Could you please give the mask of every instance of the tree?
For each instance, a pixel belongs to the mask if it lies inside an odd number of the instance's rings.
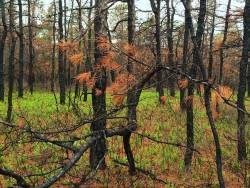
[[[8,103],[7,116],[6,120],[9,122],[11,121],[12,113],[12,98],[13,92],[14,74],[14,66],[15,54],[16,40],[16,36],[14,22],[14,10],[15,12],[14,5],[14,0],[10,0],[9,11],[9,24],[11,36],[11,45],[9,54],[8,75]]]
[[[65,68],[63,58],[63,53],[61,49],[59,47],[58,58],[58,70],[59,78],[60,96],[60,104],[65,104],[66,95],[65,92],[66,88],[65,87]],[[58,19],[59,35],[59,41],[62,42],[63,42],[64,37],[63,34],[63,13],[62,0],[59,0],[59,15]]]
[[[225,43],[227,39],[228,29],[230,14],[231,0],[228,0],[226,15],[225,21],[225,25],[223,34],[223,38],[220,49],[220,66],[219,81],[220,86],[223,82],[223,73],[224,57],[224,53]]]
[[[128,43],[130,46],[134,46],[135,38],[135,1],[133,0],[129,0],[127,1],[128,9]],[[136,92],[133,90],[129,89],[127,94],[128,112],[127,111],[128,123],[130,125],[134,125],[136,126],[137,119],[136,106]],[[123,142],[125,151],[129,164],[129,170],[131,175],[134,175],[136,172],[135,163],[133,155],[130,144],[131,131],[129,129],[123,137]],[[133,74],[134,72],[133,63],[132,59],[128,56],[128,61],[127,70],[129,74]],[[133,54],[129,54],[130,56]]]
[[[170,67],[173,68],[174,68],[174,56],[173,43],[173,39],[174,15],[175,14],[173,10],[171,15],[170,2],[170,0],[166,0],[167,10],[167,32],[168,50],[168,62]],[[175,96],[175,80],[174,75],[170,75],[169,78],[170,95],[173,97]],[[171,4],[173,8],[173,0],[171,0]]]
[[[53,0],[53,11],[54,9],[53,15],[53,19],[52,34],[53,41],[52,54],[51,61],[52,65],[51,72],[51,89],[52,93],[54,91],[55,83],[55,64],[56,42],[56,4],[55,0]]]
[[[91,123],[91,130],[92,132],[104,130],[106,127],[106,84],[107,80],[106,75],[106,70],[102,68],[98,68],[95,73],[96,77],[95,83],[92,92],[92,103],[94,120],[95,118],[102,117]],[[106,41],[107,35],[106,25],[107,19],[106,21],[107,7],[107,0],[96,0],[95,5],[94,31],[95,35],[95,50],[94,54],[95,60],[94,66],[96,67],[101,64],[101,60],[105,55],[105,51],[99,46],[103,45],[102,43]],[[100,166],[100,169],[104,169],[106,167],[105,160],[106,146],[106,142],[105,137],[101,139],[97,140],[90,150],[90,166],[95,169],[98,166]],[[97,96],[96,92],[98,89],[101,93]],[[108,50],[110,49],[105,49]]]
[[[185,2],[187,7],[185,10],[185,16],[184,33],[183,50],[183,54],[182,71],[185,72],[186,72],[188,60],[188,54],[189,38],[189,34],[188,17],[187,8],[190,8],[191,1],[190,0],[186,0]],[[181,88],[180,89],[180,106],[182,110],[186,109],[185,97],[185,93],[186,89],[185,87]],[[183,76],[180,77],[183,79],[185,79],[185,77]]]
[[[240,65],[239,83],[238,90],[237,100],[238,116],[238,121],[237,119],[238,127],[237,131],[238,145],[238,161],[242,161],[247,159],[246,146],[246,119],[245,115],[246,116],[244,111],[246,110],[245,105],[246,84],[247,84],[247,67],[249,63],[248,60],[248,56],[250,49],[249,50],[250,38],[250,30],[249,32],[250,24],[250,0],[246,0],[245,4],[244,13],[243,20],[244,18],[244,27],[243,46],[242,55]]]
[[[161,0],[156,0],[156,3],[155,0],[150,0],[152,10],[154,14],[155,20],[155,26],[156,30],[155,31],[156,49],[156,66],[161,66],[161,57],[162,59],[161,52],[161,23],[160,16],[161,4]],[[159,93],[159,100],[161,104],[162,102],[162,97],[164,96],[164,92],[162,80],[162,73],[163,72],[159,71],[156,76],[157,76],[157,90]]]
[[[24,71],[24,40],[23,25],[23,21],[22,0],[18,0],[19,12],[19,67],[18,84],[18,97],[23,97],[23,89]]]
[[[0,101],[3,101],[4,99],[4,52],[5,42],[7,35],[7,27],[5,15],[5,1],[3,0],[0,3],[1,14],[1,18],[3,26],[3,32],[2,30],[0,37],[1,35],[0,46]]]
[[[30,93],[32,94],[34,89],[34,76],[35,76],[33,70],[34,57],[33,40],[33,18],[31,10],[32,3],[31,5],[31,0],[27,0],[28,4],[28,27],[29,43],[29,72],[28,81]]]

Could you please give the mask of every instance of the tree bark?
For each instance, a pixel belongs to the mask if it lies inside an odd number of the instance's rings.
[[[156,45],[156,66],[161,66],[162,62],[161,61],[161,23],[160,16],[161,0],[156,0],[156,2],[155,4],[155,0],[150,0],[151,5],[153,13],[154,13],[155,19],[155,23],[156,29],[155,33]],[[164,96],[164,92],[162,80],[162,73],[163,72],[159,71],[156,76],[157,78],[157,90],[159,93],[159,102],[162,103],[161,97]]]
[[[23,97],[23,88],[24,70],[24,41],[23,24],[23,18],[22,4],[22,0],[18,0],[19,12],[19,67],[18,84],[18,97]]]
[[[246,133],[246,126],[247,120],[245,116],[245,113],[241,111],[246,109],[245,108],[245,96],[246,92],[247,76],[248,56],[249,51],[250,37],[250,30],[249,32],[250,24],[250,0],[246,0],[245,4],[244,13],[243,20],[244,18],[244,30],[243,45],[242,56],[240,64],[239,84],[238,89],[237,101],[238,113],[238,121],[237,119],[238,127],[237,131],[238,145],[238,161],[242,161],[247,159],[246,144],[246,137],[245,139]]]
[[[10,0],[9,15],[9,24],[11,36],[11,44],[9,56],[8,73],[8,103],[7,116],[6,120],[9,122],[11,121],[12,113],[12,97],[13,93],[14,75],[14,65],[15,55],[16,39],[16,35],[14,27],[14,0]]]
[[[129,45],[133,46],[134,45],[135,35],[135,1],[133,0],[129,0],[127,1],[128,9],[128,41]],[[129,89],[128,92],[127,96],[128,112],[128,116],[127,114],[128,120],[128,124],[137,126],[136,101],[136,94],[135,90],[133,90]],[[131,131],[129,129],[123,137],[123,139],[124,149],[127,156],[128,161],[129,165],[129,169],[130,175],[134,175],[136,172],[135,162],[130,144]],[[128,57],[128,63],[127,70],[129,74],[133,74],[133,66],[131,58]]]
[[[224,70],[223,72],[224,60],[224,49],[227,38],[228,30],[229,20],[230,14],[231,0],[228,0],[226,15],[225,21],[225,25],[223,34],[223,38],[220,49],[220,64],[219,79],[219,83],[220,85],[223,84],[223,78]]]
[[[54,92],[55,82],[55,61],[56,45],[56,4],[55,0],[53,2],[54,15],[53,13],[53,23],[52,34],[53,42],[52,55],[51,64],[52,62],[51,77],[51,91]]]
[[[58,60],[58,70],[59,78],[60,96],[60,104],[65,104],[66,95],[65,94],[65,73],[63,57],[63,53],[61,49],[59,47]],[[58,19],[59,33],[59,40],[62,41],[63,41],[64,38],[63,33],[63,13],[62,0],[59,0],[59,15]]]
[[[168,62],[170,67],[173,68],[174,68],[174,59],[173,42],[173,28],[174,14],[174,10],[171,15],[170,2],[170,0],[166,0],[167,10],[167,32],[168,50],[169,50],[168,57]],[[175,80],[174,75],[169,75],[169,84],[170,94],[173,98],[175,95]],[[172,0],[171,0],[171,4],[173,3]]]
[[[33,94],[33,90],[34,78],[33,65],[34,61],[34,57],[33,40],[33,28],[32,30],[33,24],[33,20],[31,10],[31,0],[26,1],[28,2],[28,25],[29,41],[29,72],[28,81],[30,93]]]
[[[214,5],[213,9],[213,13],[211,27],[210,39],[209,50],[209,55],[208,70],[208,79],[212,79],[213,62],[213,45],[214,39],[215,23],[216,7],[217,6],[216,1],[217,0],[214,0],[213,7]]]
[[[183,58],[182,67],[182,71],[185,72],[187,71],[188,55],[189,38],[189,34],[188,17],[188,13],[186,8],[185,11],[185,27],[184,34],[183,51]],[[185,88],[181,88],[180,91],[180,106],[182,110],[186,109],[185,97],[185,93],[186,89]],[[190,0],[186,0],[185,2],[187,7],[189,8],[191,3],[191,1]],[[183,76],[180,78],[185,79],[185,77]]]
[[[220,186],[220,188],[224,188],[225,186],[223,175],[222,166],[222,162],[221,149],[220,144],[219,137],[214,120],[212,114],[211,109],[210,98],[211,90],[210,85],[204,85],[205,95],[204,93],[204,98],[205,102],[206,112],[212,132],[216,149],[216,159],[217,175]],[[199,48],[200,43],[198,39],[197,41],[197,36],[201,36],[202,32],[198,33],[199,29],[200,31],[204,30],[204,25],[200,24],[205,16],[206,10],[206,0],[201,0],[200,3],[200,13],[204,16],[199,16],[198,23],[198,27],[196,36],[195,38],[194,32],[194,28],[193,26],[191,13],[189,7],[188,9],[184,1],[185,0],[182,0],[183,3],[185,7],[188,11],[189,28],[191,36],[192,41],[193,43],[196,56],[196,58],[193,63],[196,63],[197,66],[199,66],[202,76],[202,80],[206,81],[208,80],[206,71],[204,66]]]
[[[3,32],[1,32],[0,37],[1,35],[0,46],[0,101],[3,101],[4,99],[4,53],[5,43],[7,35],[7,27],[5,15],[5,1],[3,0],[1,1],[0,2],[1,16],[3,27]]]
[[[96,79],[95,84],[92,90],[92,104],[94,116],[94,119],[99,118],[91,124],[91,131],[97,131],[104,130],[106,127],[106,79],[107,81],[106,74],[106,70],[102,68],[96,70],[95,75],[96,73]],[[95,33],[95,50],[94,54],[95,58],[95,66],[99,65],[102,59],[105,55],[105,52],[103,52],[103,49],[99,48],[100,42],[100,37],[107,38],[106,22],[107,6],[107,0],[96,0],[95,7],[94,31]],[[90,150],[90,166],[95,169],[99,165],[100,170],[106,168],[105,159],[105,154],[107,149],[106,146],[106,140],[104,134],[101,139],[97,140]],[[101,94],[97,96],[95,93],[96,89],[100,90]]]
[[[185,165],[188,170],[191,166],[193,153],[194,143],[194,134],[193,130],[194,124],[193,104],[194,90],[194,86],[195,86],[193,82],[189,82],[188,87],[188,98],[187,102],[188,104],[186,114],[187,112],[187,147],[184,159]],[[197,29],[195,39],[197,41],[197,45],[193,50],[193,62],[190,71],[190,75],[192,78],[196,78],[197,74],[197,66],[199,61],[199,57],[198,50],[199,50],[201,46],[202,38],[204,31],[205,20],[206,8],[206,0],[201,0],[200,3],[200,8],[199,12]],[[191,21],[188,14],[187,22],[188,20],[188,26],[192,25],[192,19]],[[190,5],[189,7],[185,7],[188,12],[189,15],[190,9]]]

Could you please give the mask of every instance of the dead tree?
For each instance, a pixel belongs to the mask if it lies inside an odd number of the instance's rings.
[[[4,99],[4,55],[5,43],[8,31],[6,22],[5,13],[5,2],[6,1],[2,0],[0,2],[1,18],[3,26],[3,31],[1,31],[0,38],[0,100],[3,101]]]
[[[60,96],[60,104],[65,104],[66,95],[65,92],[66,88],[65,87],[65,68],[63,58],[63,52],[59,47],[58,60],[58,70],[59,78]],[[59,34],[59,38],[60,42],[63,42],[64,37],[63,30],[63,11],[62,0],[59,0],[59,15],[58,20]]]
[[[33,40],[33,13],[31,11],[32,6],[31,1],[32,0],[28,0],[28,27],[29,43],[29,68],[28,83],[30,92],[32,95],[34,88],[34,76],[35,76],[33,71],[34,57]]]
[[[96,79],[95,84],[92,90],[92,100],[93,114],[94,118],[99,116],[103,117],[91,123],[91,130],[92,132],[105,130],[106,126],[106,88],[107,80],[106,71],[103,67],[95,71]],[[100,47],[102,39],[107,39],[107,33],[106,24],[107,4],[108,0],[96,0],[95,5],[94,31],[95,35],[95,50],[94,54],[95,60],[94,66],[96,67],[100,64],[102,59],[105,55],[105,51]],[[97,166],[99,164],[101,170],[106,167],[105,161],[106,145],[106,141],[104,137],[102,139],[96,140],[94,145],[90,148],[90,165],[94,170]],[[100,95],[96,95],[96,90],[102,91]],[[102,161],[100,164],[98,162]]]
[[[23,88],[24,70],[24,40],[23,25],[23,21],[22,0],[18,0],[19,12],[19,31],[18,36],[19,34],[19,67],[18,84],[18,97],[23,97]]]
[[[184,33],[183,50],[183,58],[182,67],[182,71],[185,72],[187,71],[188,56],[189,38],[189,31],[188,20],[187,9],[185,9],[185,18]],[[185,88],[181,88],[180,91],[180,106],[182,110],[186,109],[185,96],[186,89]],[[186,0],[185,2],[187,7],[190,7],[191,2],[190,0]],[[180,77],[183,79],[185,79],[185,77],[183,76]]]
[[[162,62],[161,61],[161,23],[160,16],[161,4],[161,0],[156,0],[156,3],[155,0],[150,0],[152,10],[154,14],[155,20],[155,31],[156,49],[156,66],[161,66]],[[162,73],[163,72],[159,71],[156,76],[157,76],[157,90],[159,93],[159,99],[160,103],[162,102],[161,97],[164,96],[164,92],[162,80]]]
[[[238,121],[237,119],[238,127],[237,131],[238,145],[238,161],[242,161],[247,159],[246,144],[246,125],[247,121],[245,113],[241,111],[246,109],[245,108],[245,96],[246,92],[247,76],[247,66],[249,66],[248,57],[249,51],[250,51],[249,47],[250,39],[250,30],[249,32],[250,24],[250,0],[246,0],[245,4],[243,20],[244,20],[244,27],[243,46],[242,55],[240,65],[239,83],[238,90],[237,100],[238,114]]]
[[[230,15],[231,0],[228,0],[227,9],[226,13],[225,24],[223,34],[223,38],[220,49],[220,61],[219,78],[219,83],[220,85],[223,84],[223,76],[224,60],[224,49],[227,38],[228,32],[229,21]]]
[[[10,0],[9,11],[9,26],[11,37],[11,42],[9,55],[8,74],[8,102],[7,117],[7,121],[9,122],[11,121],[12,113],[12,97],[13,93],[14,77],[14,64],[15,56],[16,40],[16,36],[14,22],[14,0]]]
[[[167,10],[167,32],[168,50],[168,62],[170,67],[174,68],[174,55],[173,38],[174,16],[174,12],[173,10],[171,14],[170,1],[170,0],[166,0]],[[169,75],[169,84],[170,94],[173,98],[175,95],[175,80],[174,75]],[[171,2],[172,8],[173,6],[173,0],[171,0]]]

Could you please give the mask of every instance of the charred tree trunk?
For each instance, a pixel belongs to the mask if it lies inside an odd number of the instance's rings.
[[[58,70],[59,78],[60,96],[60,104],[65,104],[65,97],[66,99],[65,92],[65,73],[63,57],[63,53],[61,49],[59,47],[58,60]],[[63,13],[62,0],[59,0],[59,15],[58,19],[59,33],[59,40],[62,41],[63,41],[64,38],[63,33]]]
[[[188,17],[188,13],[186,8],[185,11],[185,27],[184,34],[183,51],[183,58],[182,67],[182,71],[185,72],[187,71],[188,55],[189,38],[189,34]],[[185,88],[181,88],[180,91],[180,106],[182,110],[186,109],[185,97],[185,93],[186,89]],[[191,1],[190,0],[186,0],[185,2],[187,7],[189,8],[190,6]],[[185,77],[183,76],[180,78],[185,79]]]
[[[135,31],[135,1],[133,0],[129,0],[127,1],[128,9],[128,41],[129,45],[133,46],[134,45]],[[128,92],[127,96],[128,112],[128,124],[137,126],[136,103],[136,94],[135,90],[133,90],[129,89]],[[131,131],[129,129],[126,134],[126,135],[123,136],[123,141],[125,152],[126,153],[129,165],[129,171],[132,176],[136,173],[135,163],[133,155],[130,144]],[[127,70],[129,74],[133,74],[133,66],[131,58],[128,58],[128,63]]]
[[[95,84],[92,90],[92,103],[95,121],[92,122],[91,127],[91,132],[104,130],[106,127],[106,89],[106,70],[102,68],[96,70],[96,79]],[[105,55],[105,52],[100,47],[100,37],[107,38],[107,33],[105,25],[106,25],[107,4],[107,0],[96,0],[95,7],[94,31],[95,33],[95,54],[94,52],[95,60],[95,66],[99,65],[102,59]],[[100,169],[104,169],[106,167],[105,160],[106,146],[106,142],[105,135],[102,135],[103,137],[95,142],[94,146],[91,147],[90,152],[90,166],[95,169],[98,165]],[[100,90],[101,94],[96,96],[95,92],[96,90]]]
[[[22,4],[22,0],[18,0],[19,12],[19,67],[18,84],[18,97],[23,97],[23,88],[24,70],[24,41],[23,24],[23,20],[22,15],[23,17]]]
[[[250,0],[246,0],[244,11],[244,17],[243,15],[244,21],[244,30],[243,45],[242,56],[240,64],[239,84],[238,91],[237,99],[238,115],[238,121],[237,119],[238,127],[237,133],[238,143],[238,161],[242,161],[247,159],[246,144],[246,125],[247,121],[245,113],[243,112],[245,109],[245,96],[246,92],[247,76],[248,56],[249,52],[250,36],[250,30],[249,32],[250,26]]]
[[[33,94],[34,75],[33,68],[34,58],[33,41],[33,31],[32,26],[33,28],[33,23],[32,19],[33,21],[31,10],[31,0],[26,1],[28,2],[28,25],[29,41],[29,72],[28,81],[30,93]]]
[[[161,66],[162,62],[161,61],[161,23],[160,16],[161,0],[156,0],[156,2],[155,4],[155,0],[150,0],[151,5],[153,13],[154,13],[155,19],[155,23],[156,29],[155,33],[156,45],[156,66]],[[163,72],[159,71],[156,76],[157,76],[157,90],[159,93],[159,102],[162,103],[161,97],[164,96],[164,92],[162,80],[162,73]]]
[[[15,56],[16,38],[16,34],[14,28],[14,0],[10,0],[9,15],[9,24],[11,36],[11,43],[9,56],[8,73],[8,103],[7,116],[6,120],[9,122],[11,121],[12,113],[12,97],[13,93],[14,75],[14,64]]]
[[[78,25],[80,33],[81,37],[83,32],[82,19],[82,13],[81,4],[81,0],[77,0],[78,8],[79,8],[78,11]],[[79,97],[79,94],[80,90],[79,92],[80,85],[78,80],[76,80],[75,87],[75,98],[78,97]],[[76,70],[76,74],[77,76],[80,72],[80,66],[78,63]],[[82,42],[80,39],[79,44],[80,48],[82,46]]]
[[[167,10],[167,32],[168,50],[169,50],[168,57],[168,62],[170,67],[173,68],[174,68],[174,58],[173,41],[173,25],[174,17],[174,13],[173,11],[171,15],[170,2],[170,0],[166,0]],[[170,94],[173,98],[175,95],[175,80],[174,75],[169,75],[169,84]],[[173,3],[171,0],[171,4]]]
[[[52,55],[51,64],[52,62],[51,77],[51,91],[54,92],[55,82],[55,61],[56,45],[56,4],[55,0],[53,2],[54,15],[53,16],[53,23],[52,34],[53,42]]]
[[[204,24],[205,23],[201,24],[204,16],[205,18],[206,8],[206,0],[201,0],[200,3],[200,11],[201,15],[199,15],[198,23],[198,27],[196,36],[195,38],[194,32],[194,28],[193,26],[191,13],[189,7],[188,9],[184,1],[184,0],[182,0],[183,3],[185,7],[188,11],[189,28],[191,36],[192,41],[194,46],[196,57],[193,63],[196,63],[197,66],[199,66],[202,76],[203,81],[208,81],[207,74],[204,66],[199,48],[200,43],[198,39],[202,32],[198,32],[204,30]],[[210,101],[211,87],[210,85],[205,85],[204,87],[205,91],[204,96],[206,111],[206,112],[212,132],[216,149],[216,159],[217,173],[218,179],[220,186],[220,188],[224,188],[225,186],[223,175],[222,166],[222,162],[221,149],[220,144],[219,137],[214,120],[212,114]]]
[[[7,25],[5,19],[5,1],[3,0],[1,1],[0,2],[1,16],[3,27],[3,32],[1,32],[0,37],[1,37],[0,44],[0,101],[3,101],[4,99],[4,54],[5,42],[7,35]]]
[[[88,16],[88,43],[87,41],[88,48],[87,55],[86,64],[86,71],[91,71],[92,61],[92,26],[91,21],[92,9],[89,9]],[[84,101],[87,101],[88,97],[88,92],[87,87],[84,92]],[[94,1],[90,0],[90,2],[89,6],[92,7],[93,3],[93,2]]]
[[[195,86],[193,82],[189,82],[188,86],[187,115],[187,147],[184,160],[186,168],[189,169],[191,166],[193,153],[194,143],[194,134],[193,130],[194,124],[193,104],[194,90],[194,86]],[[198,24],[195,38],[197,42],[197,46],[195,48],[194,46],[193,55],[193,61],[190,72],[190,76],[195,79],[197,75],[197,67],[199,60],[199,56],[198,51],[201,47],[202,37],[204,33],[205,18],[206,10],[206,0],[201,0],[200,3],[200,7],[198,19]],[[191,21],[188,14],[188,26],[192,25],[192,19]],[[186,4],[186,11],[190,12],[190,5],[188,8]]]
[[[216,6],[216,0],[214,0],[212,21],[211,26],[210,40],[209,49],[209,55],[208,70],[208,79],[212,79],[213,62],[213,45],[214,39],[215,23],[216,8],[217,4]]]
[[[224,49],[227,38],[228,30],[229,20],[230,14],[231,0],[228,0],[226,15],[225,21],[225,25],[223,34],[223,38],[220,49],[220,62],[219,79],[219,83],[220,85],[223,84],[223,74],[224,70],[223,72],[224,64]]]

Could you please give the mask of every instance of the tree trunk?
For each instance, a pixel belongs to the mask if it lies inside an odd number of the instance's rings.
[[[53,26],[52,31],[53,29],[52,34],[53,41],[52,56],[52,60],[51,58],[52,63],[51,76],[51,91],[54,92],[55,82],[55,61],[56,45],[56,4],[55,0],[53,2],[54,13],[53,18]]]
[[[197,57],[193,60],[200,69],[202,75],[202,79],[206,81],[208,80],[205,68],[202,59],[199,49],[201,48],[199,46],[201,42],[198,40],[202,33],[201,31],[204,31],[204,19],[206,11],[206,0],[201,0],[200,3],[200,13],[198,21],[198,27],[196,36],[195,38],[194,32],[194,28],[193,26],[191,13],[189,8],[185,5],[184,0],[182,0],[183,3],[188,11],[189,28],[191,36],[192,41],[193,43],[196,56]],[[206,112],[212,132],[216,149],[216,159],[217,173],[218,179],[220,186],[220,188],[224,188],[225,186],[222,169],[222,164],[221,149],[219,140],[219,136],[214,121],[211,110],[210,97],[211,89],[209,85],[205,85],[204,87],[205,91],[204,98],[205,102]]]
[[[7,35],[7,25],[5,19],[5,1],[3,0],[1,1],[0,2],[1,16],[3,27],[4,29],[2,33],[1,31],[0,37],[1,35],[0,46],[0,101],[3,101],[4,99],[4,52],[5,42]]]
[[[134,45],[135,33],[135,1],[133,0],[129,0],[127,1],[128,9],[128,41],[129,45],[133,46]],[[127,98],[128,110],[128,116],[127,114],[128,120],[128,124],[130,125],[137,124],[136,105],[135,106],[136,100],[136,92],[133,90],[128,90]],[[126,134],[126,135],[123,136],[123,141],[125,153],[126,153],[129,165],[129,169],[130,175],[134,175],[136,172],[135,163],[133,155],[130,144],[131,131],[128,130]],[[128,58],[128,63],[127,70],[129,74],[133,74],[133,66],[131,58]]]
[[[31,95],[33,92],[34,75],[33,68],[34,55],[33,51],[34,53],[33,46],[33,31],[32,26],[33,28],[33,23],[32,19],[33,20],[31,12],[31,0],[26,1],[28,2],[28,25],[29,41],[29,73],[28,80],[29,88]]]
[[[60,104],[65,104],[65,97],[66,99],[65,90],[65,73],[63,57],[63,53],[61,49],[59,47],[58,60],[58,70],[59,78],[60,96]],[[62,41],[63,41],[64,38],[63,33],[63,13],[62,0],[59,0],[59,15],[58,19],[59,33],[59,40]]]
[[[171,16],[171,12],[170,5],[170,0],[166,0],[167,10],[167,32],[168,50],[169,50],[168,57],[168,62],[170,67],[173,68],[174,68],[174,59],[173,42],[173,27],[174,15],[174,11],[173,11]],[[175,79],[174,75],[169,75],[169,84],[170,94],[173,98],[175,95]],[[171,2],[172,4],[172,1]]]
[[[15,55],[16,39],[16,35],[14,27],[14,0],[10,0],[9,15],[9,23],[11,35],[11,44],[9,56],[8,74],[8,103],[7,116],[6,120],[9,122],[11,121],[12,113],[12,97],[13,93],[14,75],[14,65]]]
[[[182,71],[185,72],[186,72],[187,69],[188,57],[189,35],[189,34],[188,17],[186,8],[185,11],[185,28],[184,35],[183,50],[183,54]],[[185,93],[186,89],[185,88],[181,88],[180,91],[180,106],[182,110],[186,109],[185,97]],[[185,2],[187,7],[190,7],[191,0],[186,0]],[[185,79],[185,77],[183,76],[180,78]]]
[[[216,9],[217,3],[216,5],[216,0],[214,0],[213,14],[211,26],[210,40],[209,49],[209,55],[208,70],[208,79],[212,79],[213,62],[213,44],[214,38],[215,22]]]
[[[88,48],[87,55],[86,64],[86,71],[91,71],[92,59],[92,26],[91,21],[92,9],[89,9],[88,16],[88,43],[87,41]],[[84,101],[86,102],[88,98],[88,92],[87,87],[84,92]],[[94,1],[90,0],[89,6],[92,7],[93,3],[93,2]]]
[[[154,0],[150,0],[151,5],[155,18],[155,23],[156,29],[155,33],[156,45],[156,66],[161,66],[162,62],[161,64],[161,25],[160,21],[161,22],[160,18],[161,0],[157,0],[156,4]],[[159,102],[162,103],[161,97],[164,96],[164,92],[162,80],[162,73],[163,72],[159,71],[156,76],[157,78],[157,90],[159,93]]]
[[[187,115],[187,147],[184,159],[185,165],[188,170],[191,166],[193,153],[194,143],[194,134],[193,129],[194,123],[193,104],[194,90],[194,86],[195,86],[193,82],[189,82],[188,86]],[[201,46],[202,38],[204,31],[204,26],[206,10],[206,0],[201,0],[200,3],[200,7],[198,19],[198,24],[195,38],[197,42],[197,46],[195,48],[194,46],[193,55],[193,61],[192,66],[190,70],[190,75],[192,78],[196,78],[197,74],[197,65],[199,60],[199,56],[198,51],[199,50]],[[192,25],[192,20],[190,20],[189,15],[188,16],[187,20],[188,22],[188,26]],[[186,11],[190,12],[190,7],[186,7]],[[186,13],[189,14],[188,12]]]
[[[223,34],[223,38],[220,49],[220,64],[219,81],[219,85],[223,84],[223,78],[224,70],[223,72],[224,64],[224,51],[225,43],[227,39],[228,30],[229,20],[230,14],[231,0],[228,0],[227,10],[226,12],[225,25]]]
[[[106,94],[106,70],[102,69],[96,69],[96,79],[95,84],[92,91],[92,102],[94,117],[95,121],[92,122],[91,127],[91,131],[100,131],[106,129]],[[107,38],[106,23],[105,25],[106,20],[107,8],[107,0],[96,0],[95,7],[94,31],[95,33],[95,54],[94,52],[95,60],[95,64],[96,66],[100,64],[102,59],[105,55],[101,48],[99,48],[100,42],[99,38],[102,37]],[[106,146],[106,142],[105,135],[101,135],[104,137],[101,139],[97,140],[90,150],[90,166],[95,169],[99,166],[100,169],[104,169],[106,167],[105,160]],[[97,96],[95,94],[96,89],[100,90],[101,94]]]
[[[18,84],[18,97],[23,97],[23,88],[24,70],[24,42],[23,25],[23,20],[22,15],[23,17],[22,4],[22,0],[18,0],[19,12],[19,67]]]
[[[239,84],[238,91],[237,99],[238,115],[238,121],[237,119],[238,126],[237,134],[238,142],[238,161],[242,161],[247,159],[246,144],[246,137],[245,139],[246,133],[246,126],[247,120],[245,116],[245,113],[241,111],[246,109],[245,108],[245,98],[247,79],[247,74],[248,58],[250,38],[250,30],[249,32],[250,24],[250,0],[246,0],[245,5],[243,19],[244,17],[244,32],[243,43],[242,58],[240,64]]]

